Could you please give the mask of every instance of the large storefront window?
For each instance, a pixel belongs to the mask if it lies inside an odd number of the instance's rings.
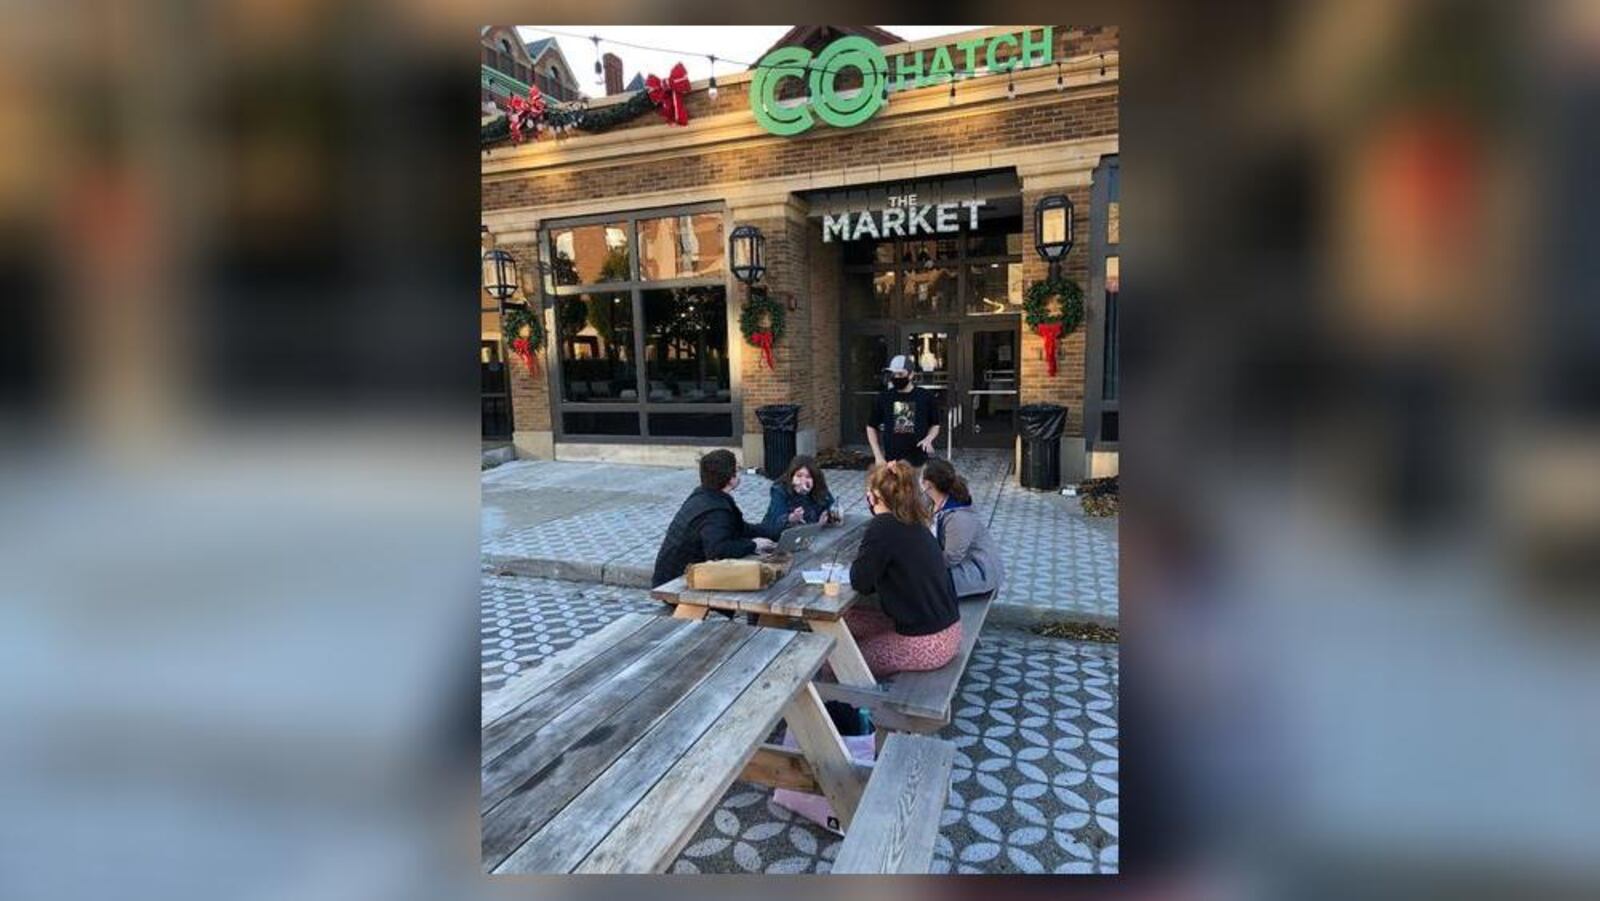
[[[725,284],[725,214],[719,209],[703,208],[600,217],[603,221],[578,221],[549,227],[545,244],[549,276],[544,283],[557,323],[556,421],[560,437],[729,440],[735,436],[734,377],[729,358],[730,316]]]
[[[914,240],[850,241],[844,247],[844,315],[847,320],[895,320],[1012,314],[1020,314],[1023,297],[1021,216],[1008,212],[980,220],[980,227],[958,237]],[[1009,201],[1008,207],[1021,205]]]
[[[648,401],[682,403],[731,403],[730,367],[727,352],[727,308],[723,288],[698,287],[644,291],[645,353]]]
[[[550,230],[551,273],[556,287],[631,281],[631,256],[627,222],[615,222]]]
[[[561,361],[562,399],[569,402],[634,403],[638,400],[634,351],[631,296],[625,292],[596,292],[558,298],[555,305]]]

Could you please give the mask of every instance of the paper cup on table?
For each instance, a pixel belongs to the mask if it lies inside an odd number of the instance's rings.
[[[840,583],[830,578],[823,585],[823,591],[826,596],[837,596],[840,591]]]

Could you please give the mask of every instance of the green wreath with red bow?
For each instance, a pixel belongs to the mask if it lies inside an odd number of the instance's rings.
[[[545,345],[545,331],[541,316],[535,311],[525,307],[507,308],[503,315],[502,326],[504,339],[514,353],[521,358],[532,374],[539,372],[535,354]]]
[[[1076,330],[1083,321],[1084,306],[1081,288],[1074,280],[1053,276],[1031,284],[1025,295],[1023,305],[1026,323],[1044,340],[1044,352],[1049,374],[1053,377],[1057,371],[1056,356],[1058,339]]]
[[[752,288],[748,299],[741,310],[739,325],[742,334],[747,343],[760,349],[763,361],[769,369],[775,369],[772,353],[772,346],[782,338],[786,322],[786,312],[783,305],[771,299],[764,288]]]

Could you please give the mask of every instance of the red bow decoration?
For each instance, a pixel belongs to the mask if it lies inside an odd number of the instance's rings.
[[[527,99],[513,96],[509,104],[508,119],[511,139],[514,144],[521,144],[522,134],[524,128],[537,139],[536,122],[544,116],[546,104],[538,87],[530,87]]]
[[[529,338],[525,337],[518,337],[512,341],[511,346],[514,353],[521,357],[531,374],[538,374],[538,367]]]
[[[671,124],[686,125],[688,121],[688,115],[684,100],[689,88],[685,66],[680,62],[673,67],[667,79],[663,80],[653,74],[648,77],[646,83],[650,100],[657,105],[665,119]]]
[[[775,369],[772,351],[774,336],[771,330],[752,332],[750,339],[751,343],[761,349],[766,366],[770,369]]]
[[[1045,323],[1037,326],[1035,331],[1043,338],[1044,348],[1044,353],[1049,375],[1055,376],[1057,372],[1057,343],[1062,330],[1062,323]]]

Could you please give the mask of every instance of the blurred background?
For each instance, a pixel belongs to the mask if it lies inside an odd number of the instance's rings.
[[[477,873],[477,408],[478,250],[477,27],[484,24],[748,22],[709,5],[222,2],[12,4],[0,40],[0,897],[371,898],[637,892],[638,882],[488,881]],[[1008,880],[1007,891],[1114,891],[1161,897],[1275,897],[1324,890],[1591,897],[1600,884],[1600,690],[1600,257],[1587,246],[1600,236],[1600,3],[1334,2],[880,6],[874,21],[1052,21],[1123,28],[1124,299],[1122,871],[1115,882]],[[772,21],[860,17],[861,7],[765,6]]]

